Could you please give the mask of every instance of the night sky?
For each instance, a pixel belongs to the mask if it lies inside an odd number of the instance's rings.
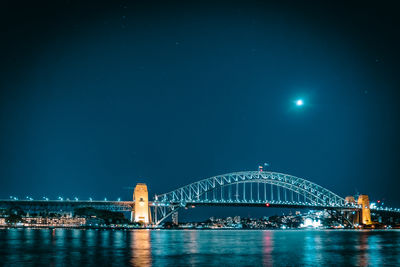
[[[120,1],[3,1],[0,10],[1,34],[0,51],[0,198],[14,196],[87,198],[132,199],[132,188],[139,182],[146,182],[152,195],[166,192],[203,178],[234,171],[256,170],[259,164],[270,163],[268,170],[286,173],[305,178],[344,196],[358,192],[368,194],[372,200],[383,199],[388,206],[400,207],[399,117],[400,53],[400,11],[396,2],[304,1],[241,1],[121,2]],[[200,209],[192,215],[208,216],[213,214]],[[305,102],[300,108],[294,104],[298,98]]]

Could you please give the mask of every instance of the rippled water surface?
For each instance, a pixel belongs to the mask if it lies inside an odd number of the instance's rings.
[[[400,266],[400,231],[317,231],[309,230],[299,231],[215,230],[138,230],[130,231],[58,229],[54,230],[42,229],[9,229],[0,231],[0,266],[130,266],[273,266],[315,265],[358,266],[378,266],[387,265]]]

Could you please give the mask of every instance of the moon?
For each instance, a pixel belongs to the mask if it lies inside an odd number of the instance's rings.
[[[299,106],[303,106],[304,104],[303,100],[302,99],[298,99],[297,101],[296,99],[296,105]]]

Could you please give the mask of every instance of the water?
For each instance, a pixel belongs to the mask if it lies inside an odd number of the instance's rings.
[[[374,231],[294,230],[277,231],[239,230],[140,230],[129,231],[60,229],[53,230],[44,229],[2,229],[0,233],[0,266],[152,266],[290,266],[324,266],[328,265],[343,266],[378,266],[387,265],[400,266],[400,231]]]

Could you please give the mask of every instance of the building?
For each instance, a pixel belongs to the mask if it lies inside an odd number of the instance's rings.
[[[172,222],[174,225],[178,225],[178,212],[174,212],[172,215]]]
[[[71,227],[75,227],[82,226],[86,225],[86,218],[73,218],[61,217],[57,218],[39,217],[25,217],[21,219],[24,226],[54,226]]]

